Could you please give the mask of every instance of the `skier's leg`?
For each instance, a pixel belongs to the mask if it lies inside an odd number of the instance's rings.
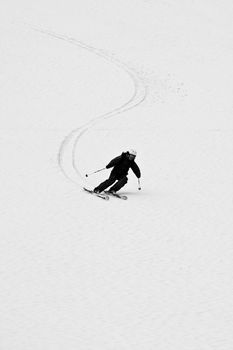
[[[128,180],[127,176],[125,176],[121,178],[109,189],[109,191],[113,191],[116,192],[120,190],[128,181]]]
[[[101,192],[103,191],[110,186],[113,185],[116,180],[117,180],[115,176],[110,175],[110,177],[106,180],[100,184],[96,187],[94,189],[95,192]]]

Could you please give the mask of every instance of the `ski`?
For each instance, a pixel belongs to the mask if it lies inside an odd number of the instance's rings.
[[[103,193],[96,193],[92,190],[86,189],[88,188],[83,187],[84,190],[89,193],[105,200],[109,200],[109,196],[107,194]]]
[[[117,193],[113,193],[108,191],[104,191],[106,195],[109,195],[123,200],[127,200],[129,198],[125,195],[122,195]]]

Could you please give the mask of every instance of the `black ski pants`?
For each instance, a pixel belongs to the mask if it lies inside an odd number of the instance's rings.
[[[108,187],[113,186],[108,190],[110,191],[114,191],[116,192],[120,190],[128,181],[128,179],[126,175],[124,175],[120,177],[114,174],[110,174],[110,177],[106,180],[100,184],[94,189],[97,190],[101,192],[108,188]]]

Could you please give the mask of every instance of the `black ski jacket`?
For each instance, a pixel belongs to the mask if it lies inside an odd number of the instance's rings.
[[[113,167],[113,169],[110,174],[118,177],[122,177],[127,175],[130,168],[132,169],[132,170],[138,179],[139,178],[141,177],[141,173],[139,168],[135,161],[127,158],[128,152],[123,152],[120,156],[116,157],[110,161],[106,168],[110,168]]]

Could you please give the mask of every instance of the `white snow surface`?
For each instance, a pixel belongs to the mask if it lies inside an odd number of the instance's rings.
[[[233,350],[233,238],[233,183],[232,179],[233,123],[233,69],[233,3],[229,0],[134,0],[95,0],[23,1],[2,0],[0,4],[0,140],[1,168],[0,175],[1,197],[0,208],[1,222],[0,245],[0,350]],[[108,177],[109,169],[86,178],[85,174],[104,167],[114,157],[130,148],[138,150],[136,161],[142,172],[141,182],[142,190],[138,191],[137,179],[131,171],[128,184],[120,191],[128,196],[128,202],[112,198],[108,202],[82,191],[83,184],[91,188]]]

